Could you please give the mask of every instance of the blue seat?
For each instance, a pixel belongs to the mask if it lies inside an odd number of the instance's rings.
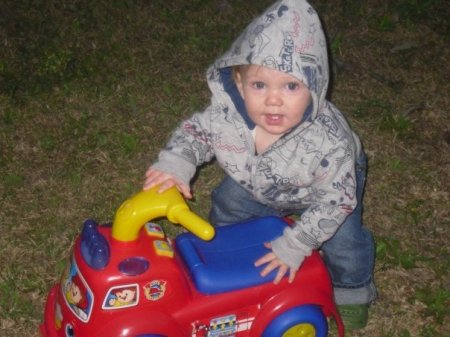
[[[263,267],[255,267],[254,262],[270,251],[263,244],[281,235],[287,224],[282,218],[270,216],[221,227],[216,227],[216,236],[210,241],[204,241],[190,233],[183,233],[176,238],[176,248],[197,288],[201,292],[205,294],[215,294],[255,286],[273,280],[276,274],[275,270],[264,278],[259,275]]]

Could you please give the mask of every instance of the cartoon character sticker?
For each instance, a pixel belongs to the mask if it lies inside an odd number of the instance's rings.
[[[92,310],[94,299],[93,294],[86,282],[80,273],[77,265],[73,258],[71,265],[63,276],[62,289],[66,303],[71,310],[81,321],[86,322],[88,321]]]
[[[160,280],[153,280],[145,285],[144,288],[144,292],[146,299],[151,301],[155,301],[159,300],[164,297],[166,290],[166,281]]]
[[[139,289],[137,284],[128,285],[113,287],[109,290],[102,307],[104,309],[116,309],[134,306],[138,304],[139,293]]]

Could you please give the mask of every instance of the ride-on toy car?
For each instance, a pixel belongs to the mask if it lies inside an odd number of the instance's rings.
[[[176,189],[172,188],[161,194],[154,189],[139,193],[122,204],[116,214],[112,225],[100,225],[88,219],[76,241],[70,261],[59,283],[51,289],[46,304],[44,322],[40,327],[41,337],[246,337],[325,337],[328,333],[328,317],[336,321],[340,337],[344,335],[343,325],[333,301],[332,286],[326,269],[317,251],[304,261],[293,283],[289,283],[285,277],[278,285],[273,284],[274,273],[264,277],[259,276],[261,269],[254,266],[254,261],[268,251],[263,244],[281,234],[287,224],[282,218],[268,217],[223,227],[214,228],[191,211]],[[170,222],[181,224],[191,232],[178,235],[173,241],[165,235],[161,226],[149,221],[166,216]]]

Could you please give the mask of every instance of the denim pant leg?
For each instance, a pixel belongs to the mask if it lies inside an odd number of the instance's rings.
[[[376,291],[373,281],[373,272],[375,251],[373,239],[371,233],[362,226],[362,197],[365,180],[366,166],[364,155],[358,162],[357,169],[357,188],[358,206],[342,225],[334,236],[322,245],[325,262],[330,272],[335,290],[336,304],[353,304],[368,303],[374,300],[376,296]],[[212,204],[209,218],[211,223],[217,226],[225,225],[263,216],[286,216],[286,212],[276,210],[256,201],[250,193],[229,177],[225,177],[219,186],[214,189],[211,196]],[[293,212],[301,215],[301,211]]]
[[[336,304],[360,304],[372,302],[376,297],[376,290],[373,281],[373,273],[375,257],[375,247],[373,238],[371,232],[362,226],[362,200],[366,174],[366,160],[365,155],[360,157],[356,165],[357,195],[358,204],[354,211],[347,218],[332,238],[323,244],[321,248],[324,254],[324,259],[330,273],[334,288]]]
[[[220,184],[213,191],[211,197],[211,209],[209,219],[212,224],[216,226],[221,226],[259,217],[272,215],[281,216],[277,211],[255,200],[251,194],[231,178],[226,176]]]

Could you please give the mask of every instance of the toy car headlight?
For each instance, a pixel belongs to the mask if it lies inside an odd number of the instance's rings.
[[[75,337],[75,333],[72,325],[71,324],[67,324],[65,328],[65,331],[66,337]]]

